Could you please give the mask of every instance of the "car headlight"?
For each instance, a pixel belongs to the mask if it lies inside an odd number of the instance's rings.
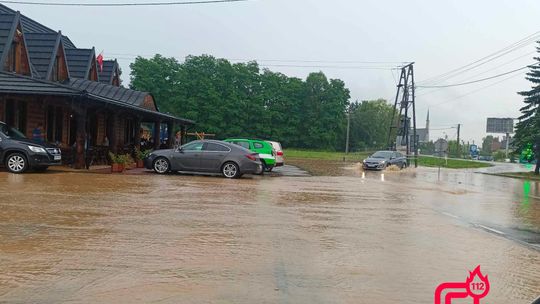
[[[363,160],[364,165],[366,162],[366,160]]]
[[[384,160],[380,161],[380,164],[385,164],[386,162],[387,161]]]
[[[32,146],[28,146],[28,147],[32,152],[37,153],[46,153],[45,149],[41,148],[42,147]]]

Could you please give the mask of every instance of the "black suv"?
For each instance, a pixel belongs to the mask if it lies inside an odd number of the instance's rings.
[[[39,144],[25,137],[22,133],[15,129],[0,121],[0,164],[4,164],[9,171],[15,173],[22,173],[30,169],[39,170],[46,170],[49,166],[61,164],[61,153],[60,149],[47,144]]]

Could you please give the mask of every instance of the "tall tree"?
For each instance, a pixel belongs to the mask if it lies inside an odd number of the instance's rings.
[[[376,100],[368,100],[353,104],[351,108],[351,149],[361,149],[372,148],[377,149],[385,147],[387,143],[388,129],[392,118],[393,106],[383,99]]]
[[[153,93],[162,111],[195,120],[197,129],[205,132],[216,133],[218,138],[237,137],[252,137],[278,140],[288,147],[327,149],[341,149],[345,140],[345,112],[350,94],[343,81],[335,79],[329,79],[321,72],[311,74],[304,80],[265,70],[261,71],[256,62],[238,63],[232,64],[226,60],[206,55],[200,56],[188,56],[182,64],[173,59],[157,55],[151,59],[137,58],[132,65],[131,86],[136,89]]]
[[[527,74],[526,79],[532,83],[532,88],[528,91],[524,91],[517,93],[523,96],[525,105],[520,110],[522,114],[519,118],[519,121],[516,127],[515,144],[520,152],[523,149],[529,144],[533,144],[535,147],[535,152],[537,160],[535,171],[537,175],[540,173],[540,64],[540,57],[533,57],[538,63],[530,67],[530,70]],[[540,52],[540,47],[537,47],[537,52]]]
[[[482,146],[482,155],[491,155],[492,151],[493,141],[494,143],[494,137],[491,135],[489,135],[484,138],[483,137]]]

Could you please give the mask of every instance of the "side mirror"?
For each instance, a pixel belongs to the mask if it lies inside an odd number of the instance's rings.
[[[182,147],[178,147],[176,151],[176,152],[183,153],[183,151]]]

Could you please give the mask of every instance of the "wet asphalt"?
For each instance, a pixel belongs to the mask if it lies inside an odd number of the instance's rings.
[[[272,174],[229,180],[218,177],[183,175],[121,175],[54,172],[15,175],[0,171],[0,303],[433,303],[434,289],[444,281],[463,281],[478,264],[489,277],[491,290],[482,303],[529,303],[540,294],[540,183],[488,175],[481,173],[527,169],[510,165],[478,170],[440,170],[433,168],[408,169],[398,172],[362,172],[358,165],[335,162],[317,162],[314,176],[296,167],[277,168]]]

